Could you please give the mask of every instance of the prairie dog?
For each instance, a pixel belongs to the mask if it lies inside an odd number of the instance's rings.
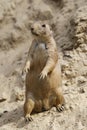
[[[62,85],[61,72],[60,65],[58,60],[58,56],[57,47],[54,39],[52,33],[48,24],[42,24],[41,22],[37,22],[33,24],[31,28],[31,32],[33,35],[34,39],[29,50],[27,59],[26,64],[24,70],[27,72],[26,77],[26,82],[25,80],[26,86],[26,93],[25,91],[26,97],[24,105],[24,112],[26,120],[32,121],[32,118],[30,114],[33,112],[40,112],[44,110],[48,110],[52,107],[54,106],[60,111],[62,111],[64,108],[64,104],[65,102],[62,91]]]

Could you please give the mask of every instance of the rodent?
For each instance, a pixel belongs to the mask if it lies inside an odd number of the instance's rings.
[[[60,64],[58,59],[58,55],[57,46],[55,40],[54,40],[52,32],[49,25],[48,24],[44,24],[41,22],[37,22],[31,25],[31,32],[33,35],[34,39],[29,50],[27,60],[24,69],[27,72],[26,77],[25,83],[26,85],[26,91],[25,93],[26,97],[24,105],[24,113],[26,121],[28,120],[30,121],[32,120],[31,113],[34,112],[40,112],[44,110],[48,110],[52,107],[54,106],[58,109],[56,110],[62,111],[64,108],[65,100],[62,91],[62,84],[61,71]]]

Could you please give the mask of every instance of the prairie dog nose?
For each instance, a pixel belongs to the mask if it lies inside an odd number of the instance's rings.
[[[31,28],[31,31],[34,31],[34,28]]]

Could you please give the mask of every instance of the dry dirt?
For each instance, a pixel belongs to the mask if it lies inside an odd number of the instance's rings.
[[[87,130],[87,0],[0,0],[0,130],[57,130]],[[24,94],[25,90],[24,81],[24,77],[21,76],[21,72],[24,65],[28,50],[32,40],[32,37],[29,29],[32,21],[36,21],[38,20],[45,21],[50,24],[53,30],[53,33],[59,49],[59,55],[61,63],[62,70],[63,84],[63,90],[66,102],[66,107],[65,111],[61,113],[57,112],[56,108],[52,108],[51,110],[44,112],[32,115],[33,122],[25,123],[23,116],[23,112]]]

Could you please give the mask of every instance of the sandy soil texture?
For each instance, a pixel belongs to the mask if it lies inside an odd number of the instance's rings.
[[[85,0],[0,0],[0,130],[58,130],[87,130],[87,1]],[[28,123],[25,123],[23,115],[23,109],[25,89],[24,82],[24,77],[22,77],[21,72],[25,62],[27,55],[28,50],[32,41],[32,37],[30,31],[30,25],[32,21],[36,21],[41,20],[49,23],[53,31],[54,36],[59,49],[59,55],[61,63],[63,82],[63,92],[65,97],[66,103],[66,108],[64,112],[60,113],[57,111],[55,107],[48,111],[32,115],[33,121]]]

